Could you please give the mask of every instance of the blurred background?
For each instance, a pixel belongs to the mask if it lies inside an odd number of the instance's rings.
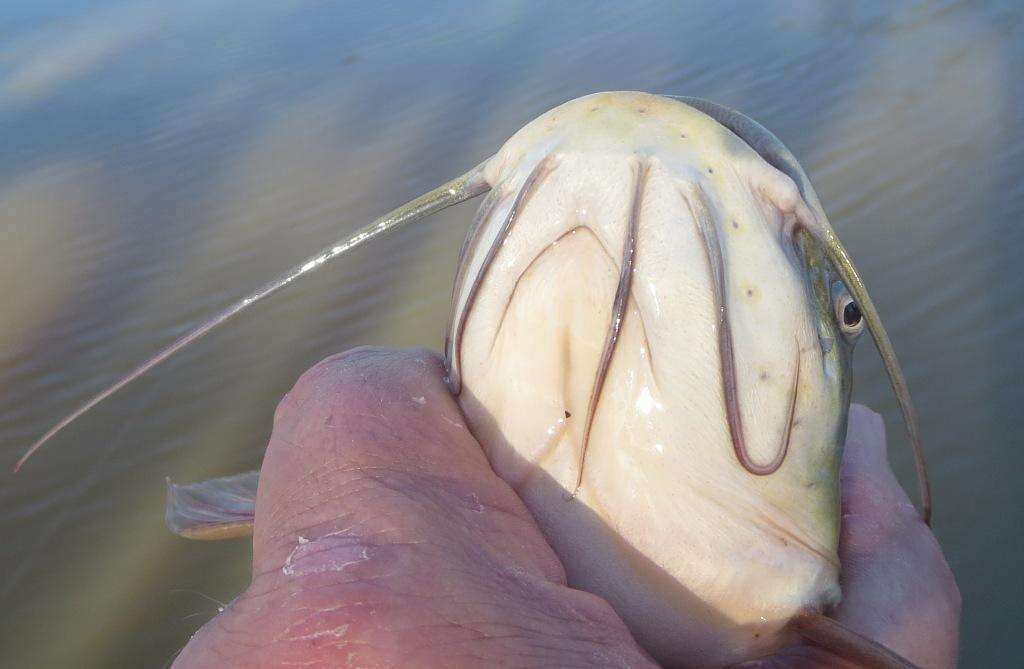
[[[778,134],[801,160],[874,295],[904,365],[919,410],[935,489],[935,527],[964,593],[963,666],[1017,666],[1024,613],[1022,507],[1024,364],[1024,135],[1024,5],[1018,2],[511,2],[325,2],[290,0],[139,2],[5,0],[0,8],[0,546],[0,666],[166,666],[194,631],[248,584],[248,542],[187,543],[163,527],[165,476],[182,483],[259,467],[276,403],[304,369],[331,353],[362,344],[441,347],[457,253],[475,205],[462,205],[356,252],[263,304],[108,401],[39,454],[17,477],[6,472],[21,451],[59,416],[222,306],[377,215],[474,165],[531,118],[570,98],[601,90],[629,89],[705,97],[745,111]],[[855,398],[886,415],[894,466],[913,491],[912,467],[899,414],[877,355],[866,339],[856,357]]]

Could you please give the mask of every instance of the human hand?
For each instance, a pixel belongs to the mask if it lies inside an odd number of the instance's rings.
[[[563,568],[518,497],[492,470],[444,383],[441,362],[428,352],[359,349],[329,358],[304,374],[278,407],[260,478],[253,541],[253,576],[251,586],[195,635],[175,662],[178,667],[269,666],[512,666],[655,667],[610,606],[597,596],[567,587]],[[857,405],[851,408],[849,435],[843,473],[844,507],[842,547],[844,603],[834,615],[846,625],[927,667],[954,665],[960,597],[933,535],[918,519],[887,464],[879,416]],[[759,666],[836,666],[836,658],[810,646],[793,646]]]

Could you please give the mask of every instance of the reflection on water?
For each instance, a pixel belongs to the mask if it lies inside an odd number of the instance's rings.
[[[568,98],[596,90],[633,89],[702,96],[746,110],[779,134],[802,160],[875,296],[906,368],[922,420],[935,483],[936,526],[965,594],[964,665],[1008,666],[1017,653],[1009,642],[1022,623],[1024,541],[1017,530],[1022,486],[1010,474],[1021,469],[1024,280],[1017,254],[1024,246],[1024,111],[1022,9],[1016,2],[781,3],[748,8],[592,5],[452,2],[422,10],[415,3],[219,2],[65,2],[13,2],[0,9],[0,337],[0,448],[7,463],[52,420],[202,318],[345,232],[478,162],[524,122]],[[440,347],[455,259],[473,205],[463,205],[375,245],[295,286],[118,396],[53,443],[18,478],[1,474],[0,597],[5,615],[0,634],[3,664],[18,666],[164,666],[193,630],[246,585],[247,544],[189,544],[169,536],[162,523],[164,476],[187,481],[258,467],[275,403],[302,370],[332,352],[363,343]],[[886,413],[897,468],[912,481],[898,413],[870,344],[857,355],[856,397]]]

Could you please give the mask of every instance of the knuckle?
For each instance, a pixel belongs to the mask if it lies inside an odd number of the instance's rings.
[[[368,346],[355,348],[329,357],[318,363],[300,377],[291,393],[300,405],[327,403],[333,406],[361,405],[369,401],[378,403],[401,398],[405,399],[411,389],[440,378],[441,363],[436,355],[424,349],[400,350]]]

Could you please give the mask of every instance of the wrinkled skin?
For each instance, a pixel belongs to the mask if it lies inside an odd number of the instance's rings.
[[[360,349],[329,358],[306,373],[280,404],[263,466],[256,510],[252,583],[249,588],[196,634],[177,659],[176,667],[271,666],[390,666],[413,667],[505,666],[654,667],[609,605],[593,595],[566,587],[563,568],[514,491],[494,474],[444,384],[442,362],[427,352]],[[844,602],[835,614],[843,623],[925,667],[954,667],[960,609],[959,592],[933,535],[921,521],[888,467],[881,419],[866,408],[852,406],[843,467],[842,561]],[[842,666],[834,655],[799,645],[749,667]]]

